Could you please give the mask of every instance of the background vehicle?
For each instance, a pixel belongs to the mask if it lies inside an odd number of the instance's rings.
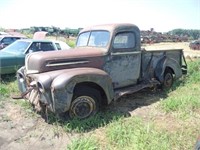
[[[200,40],[196,40],[198,41],[192,41],[189,45],[190,49],[196,50],[200,50]]]
[[[39,53],[33,53],[26,57],[25,66],[18,71],[17,74],[19,88],[22,94],[25,95],[37,110],[42,110],[47,108],[57,114],[68,114],[72,117],[77,117],[83,119],[95,114],[101,106],[106,105],[126,94],[131,94],[144,88],[160,86],[167,88],[171,87],[174,79],[180,78],[182,75],[187,73],[187,65],[185,61],[182,49],[164,50],[155,50],[149,51],[141,50],[140,31],[138,27],[132,24],[112,24],[108,25],[102,25],[94,26],[81,30],[77,39],[76,48],[69,50],[70,51]]]
[[[18,40],[8,46],[0,51],[0,75],[5,74],[16,73],[17,70],[22,66],[24,66],[25,60],[26,55],[32,53],[32,52],[47,51],[51,51],[65,49],[69,49],[70,47],[65,43],[61,41],[47,40],[41,40],[25,39],[21,39],[23,40]]]
[[[24,39],[25,37],[18,36],[8,35],[0,35],[0,49],[2,49],[9,45],[15,41],[20,39]]]

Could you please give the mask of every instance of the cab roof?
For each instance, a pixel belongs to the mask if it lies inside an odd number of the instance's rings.
[[[80,31],[82,32],[79,33],[92,30],[107,30],[111,32],[113,32],[115,29],[120,28],[136,27],[139,28],[135,25],[130,23],[114,23],[112,24],[108,24],[96,25],[88,27],[87,27]]]

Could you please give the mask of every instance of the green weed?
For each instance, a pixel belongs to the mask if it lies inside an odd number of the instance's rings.
[[[85,138],[80,138],[72,140],[72,143],[67,146],[67,150],[98,150],[100,149],[99,146],[98,142],[93,138],[91,137],[83,137]]]
[[[15,100],[14,103],[15,104],[19,105],[26,113],[27,116],[31,117],[35,117],[37,115],[34,111],[32,105],[26,100],[20,99],[22,100]]]
[[[137,117],[133,117],[125,118],[121,117],[119,120],[114,120],[105,126],[107,127],[101,132],[105,132],[105,134],[100,135],[93,133],[91,137],[85,136],[84,135],[80,138],[72,140],[72,143],[68,145],[68,149],[72,150],[79,149],[106,149],[110,150],[112,149],[119,150],[123,149],[130,150],[159,150],[157,149],[166,150],[170,150],[168,149],[174,150],[181,149],[185,150],[194,148],[195,141],[200,130],[198,127],[198,124],[185,124],[181,126],[175,130],[170,131],[170,128],[166,129],[168,123],[164,128],[157,126],[150,120],[149,121],[143,120]]]
[[[104,126],[114,120],[116,120],[123,116],[122,115],[122,114],[114,112],[106,111],[108,112],[100,112],[94,116],[88,118],[83,120],[82,119],[74,118],[70,120],[59,120],[59,119],[54,116],[56,115],[50,115],[49,119],[49,123],[56,124],[62,126],[65,131],[67,132],[71,132],[82,133],[87,132],[91,130],[93,130],[100,127]]]
[[[167,112],[179,111],[181,113],[185,114],[189,112],[190,111],[195,111],[195,110],[200,108],[200,86],[200,61],[198,60],[199,61],[191,62],[189,63],[188,68],[188,73],[187,77],[183,78],[184,80],[182,86],[176,87],[176,90],[168,94],[170,96],[160,103],[162,109]]]
[[[174,111],[189,111],[194,110],[200,108],[200,103],[199,98],[200,100],[200,87],[193,85],[193,87],[187,86],[180,88],[173,92],[170,97],[169,97],[163,101],[161,103],[162,108],[167,112]],[[190,89],[190,91],[187,90]]]
[[[125,119],[121,118],[121,119],[109,125],[106,129],[106,133],[108,140],[108,144],[115,149],[125,149],[129,150],[134,149],[138,150],[151,149],[151,150],[155,149],[155,150],[159,149],[166,150],[170,149],[169,139],[169,135],[165,132],[159,132],[155,130],[153,125],[151,123],[147,122],[143,122],[140,118],[133,118]]]
[[[189,84],[193,83],[197,83],[200,82],[200,59],[189,63],[188,64],[188,68],[187,83]]]
[[[76,41],[74,40],[67,40],[66,44],[67,43],[70,47],[75,47],[76,43]]]
[[[10,94],[18,93],[19,91],[17,85],[16,77],[13,75],[5,75],[1,77],[0,80],[0,96],[9,97],[12,95]]]

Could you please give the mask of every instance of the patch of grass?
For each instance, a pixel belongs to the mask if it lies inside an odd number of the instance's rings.
[[[156,131],[154,127],[151,123],[147,122],[143,122],[141,119],[132,117],[128,119],[125,119],[121,118],[121,119],[109,125],[106,129],[106,133],[108,142],[107,144],[114,149],[133,149],[140,150],[149,149],[153,150],[153,149],[157,150],[158,149],[167,150],[171,148],[171,146],[169,142],[169,135],[165,132],[161,132]]]
[[[56,118],[54,114],[50,115],[49,119],[49,123],[50,123],[62,126],[65,131],[68,132],[84,133],[106,125],[112,121],[114,120],[118,120],[124,114],[113,112],[108,111],[106,112],[100,112],[94,116],[91,117],[83,120],[82,119],[74,118],[70,120],[60,120],[57,118]]]
[[[199,85],[195,85],[191,86],[185,86],[178,89],[172,93],[171,94],[168,98],[161,102],[161,106],[166,112],[175,111],[189,111],[194,110],[200,108],[200,100],[199,102],[200,96],[200,89]]]
[[[100,150],[100,147],[96,139],[95,139],[91,137],[85,137],[83,138],[79,138],[72,140],[72,142],[67,146],[67,150]]]
[[[36,115],[36,114],[33,109],[32,105],[26,100],[20,99],[22,100],[15,100],[14,103],[20,106],[27,114],[27,115],[32,117]]]
[[[106,127],[99,132],[94,132],[89,135],[90,136],[88,139],[88,135],[84,135],[80,138],[73,140],[71,144],[67,145],[72,149],[88,149],[88,148],[113,150],[111,149],[119,150],[123,149],[130,150],[158,150],[176,150],[181,149],[185,150],[189,149],[193,149],[196,141],[197,136],[200,131],[198,122],[194,123],[187,123],[181,124],[176,130],[172,130],[166,127],[170,124],[163,124],[166,126],[158,126],[151,121],[153,120],[143,120],[138,117],[134,117],[124,118],[122,117],[117,120],[113,120],[113,121],[106,125]],[[180,123],[177,119],[176,123]],[[103,133],[100,136],[99,133]],[[189,122],[190,118],[187,122]]]
[[[11,74],[13,75],[5,75],[0,78],[0,95],[5,97],[9,97],[12,95],[10,94],[17,93],[19,92],[17,85],[17,83],[15,75]]]
[[[188,65],[188,69],[187,82],[189,84],[195,83],[199,83],[200,81],[200,59],[189,63]]]
[[[16,104],[22,107],[27,110],[28,109],[32,109],[32,107],[30,103],[28,101],[24,100],[16,100],[15,103]]]
[[[177,150],[190,150],[194,149],[195,144],[197,139],[197,134],[198,136],[199,131],[195,132],[195,130],[190,127],[185,127],[180,130],[175,132],[176,133],[167,133],[170,135],[169,138],[169,142],[172,148],[170,149]]]
[[[168,94],[170,96],[163,101],[161,101],[160,105],[163,110],[169,113],[170,112],[177,111],[180,113],[186,114],[190,112],[191,111],[195,111],[195,110],[200,108],[200,86],[200,60],[194,62],[190,62],[188,66],[189,66],[188,73],[187,77],[184,78],[184,83],[182,86],[176,87],[176,90]]]
[[[66,42],[69,46],[73,48],[73,46],[74,48],[76,44],[76,40],[67,40]]]

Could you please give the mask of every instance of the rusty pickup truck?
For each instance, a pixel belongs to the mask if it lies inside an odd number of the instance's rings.
[[[146,51],[148,50],[141,49],[140,32],[139,28],[133,24],[120,23],[122,24],[112,24],[92,26],[81,30],[77,38],[76,47],[67,51],[55,51],[44,53],[33,53],[27,56],[25,62],[25,66],[18,70],[17,75],[18,85],[22,96],[27,99],[32,103],[36,110],[49,110],[57,114],[63,114],[83,119],[94,115],[99,109],[126,94],[130,94],[145,88],[159,86],[169,88],[172,86],[174,79],[180,78],[182,75],[187,73],[187,66],[182,49],[156,50]]]

